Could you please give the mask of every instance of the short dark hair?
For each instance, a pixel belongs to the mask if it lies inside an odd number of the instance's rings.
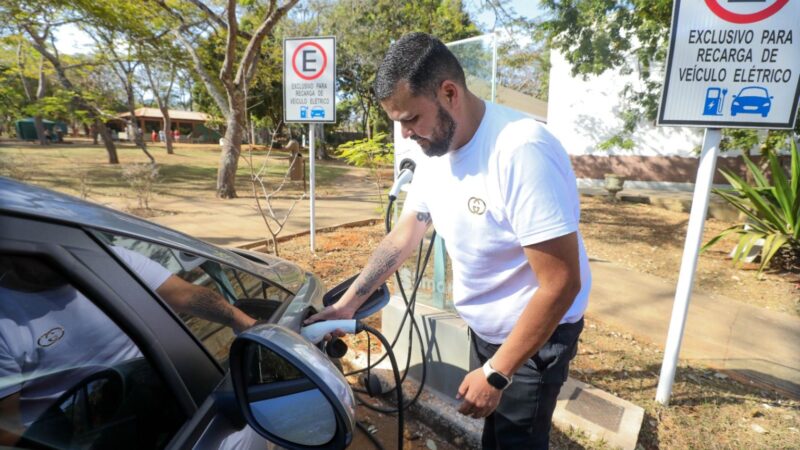
[[[440,40],[428,34],[419,32],[413,32],[402,36],[398,41],[391,45],[378,70],[373,88],[374,93],[379,102],[391,97],[399,81],[408,81],[413,95],[427,94],[433,96],[443,81],[447,79],[454,81],[466,87],[465,78],[463,69],[455,56]]]

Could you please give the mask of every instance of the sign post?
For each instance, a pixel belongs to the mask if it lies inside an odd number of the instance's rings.
[[[335,57],[335,37],[308,37],[306,38],[284,38],[284,122],[289,123],[309,123],[309,159],[310,197],[310,243],[311,253],[315,252],[315,139],[317,123],[336,123],[335,90],[336,62]]]
[[[672,126],[706,126],[684,250],[655,401],[665,405],[669,402],[681,345],[707,210],[721,138],[721,128],[794,128],[800,90],[800,0],[675,0],[674,5],[666,78],[659,111],[658,124]]]

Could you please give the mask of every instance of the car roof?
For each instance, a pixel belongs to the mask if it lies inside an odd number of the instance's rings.
[[[200,256],[238,266],[255,273],[264,273],[264,268],[231,252],[182,233],[113,209],[41,187],[23,183],[4,177],[0,177],[0,214],[5,213],[31,217],[101,230],[124,235],[162,244]],[[266,260],[272,260],[279,265],[287,261],[264,254]],[[274,273],[273,281],[281,278],[279,273]]]

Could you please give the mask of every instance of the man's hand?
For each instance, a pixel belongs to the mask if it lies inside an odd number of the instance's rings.
[[[311,316],[304,321],[304,325],[308,325],[319,321],[328,320],[351,319],[355,313],[355,310],[342,305],[340,301],[325,308],[321,311]]]
[[[307,325],[320,321],[347,319],[351,319],[355,313],[354,309],[343,306],[341,301],[340,301],[325,308],[321,311],[307,318],[302,324]],[[327,334],[324,338],[325,341],[329,341],[333,337],[341,337],[347,334],[342,331],[337,329],[333,333]]]
[[[481,367],[466,375],[458,390],[457,399],[464,399],[458,410],[459,413],[470,416],[474,418],[482,418],[488,416],[497,408],[503,392],[489,385]]]

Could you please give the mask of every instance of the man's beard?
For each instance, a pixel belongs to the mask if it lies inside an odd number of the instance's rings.
[[[456,125],[451,116],[441,105],[438,105],[437,120],[437,126],[434,130],[433,136],[429,139],[420,138],[419,136],[413,137],[417,142],[424,140],[428,142],[428,149],[421,145],[423,152],[428,156],[443,156],[449,152],[451,143],[456,129]]]

